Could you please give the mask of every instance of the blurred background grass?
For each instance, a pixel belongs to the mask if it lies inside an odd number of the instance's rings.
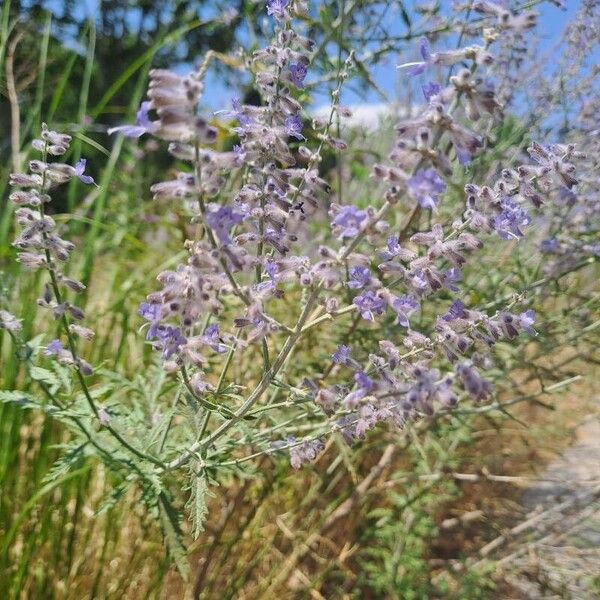
[[[598,294],[593,294],[588,273],[570,275],[535,301],[544,335],[526,348],[530,368],[524,372],[522,351],[502,345],[497,369],[510,372],[501,396],[507,398],[538,391],[538,386],[586,375],[567,395],[559,386],[560,402],[519,405],[511,415],[467,412],[435,419],[401,433],[379,431],[352,453],[335,438],[317,462],[299,474],[290,472],[286,458],[266,457],[243,479],[233,479],[215,490],[206,531],[190,545],[191,583],[184,584],[168,562],[154,521],[143,513],[133,491],[113,504],[105,504],[111,475],[88,459],[50,483],[45,481],[69,435],[52,420],[11,405],[0,405],[0,598],[166,598],[190,596],[209,598],[488,598],[509,593],[484,570],[451,575],[432,583],[432,575],[451,558],[462,560],[513,520],[520,487],[482,477],[475,481],[460,480],[455,473],[529,475],[569,441],[569,433],[592,404],[593,350],[597,341]],[[56,325],[35,312],[41,281],[34,275],[20,276],[11,246],[13,212],[7,201],[7,174],[27,161],[27,143],[44,121],[75,136],[69,161],[85,156],[100,188],[88,190],[75,181],[56,199],[55,216],[79,247],[69,268],[89,284],[85,307],[98,338],[82,352],[94,364],[143,380],[148,357],[137,333],[136,307],[153,285],[155,274],[183,258],[182,242],[188,234],[185,216],[173,208],[150,204],[148,188],[172,168],[165,152],[150,141],[134,145],[118,139],[107,146],[106,125],[133,119],[151,66],[190,62],[210,48],[221,53],[221,64],[236,65],[232,52],[236,33],[253,44],[262,36],[262,4],[240,1],[238,15],[226,28],[213,2],[103,2],[100,22],[89,22],[74,2],[21,2],[4,0],[0,17],[0,113],[11,117],[0,120],[0,290],[2,305],[19,307],[26,339],[43,330],[51,340]],[[516,256],[511,249],[492,247],[480,256],[476,274],[465,273],[470,301],[485,305],[524,288],[539,278],[538,265],[524,247]],[[344,193],[367,205],[377,198],[368,179],[368,161],[386,154],[391,138],[385,123],[378,134],[355,132],[343,163],[333,154],[324,161],[326,175],[352,180]],[[447,207],[457,201],[466,178],[484,179],[498,158],[528,142],[517,121],[506,121],[495,133],[495,151],[455,176]],[[7,338],[0,334],[0,387],[29,389],[22,364]],[[304,345],[305,361],[321,359],[335,340],[335,330],[326,328]],[[322,19],[317,39],[334,40],[336,3],[330,3],[331,19]],[[482,513],[472,521],[447,524],[457,516]],[[404,44],[414,38],[409,12]],[[499,260],[508,267],[509,277],[497,276]],[[372,85],[359,71],[358,86]],[[328,57],[323,55],[321,70],[326,73]],[[571,331],[585,331],[573,340]]]

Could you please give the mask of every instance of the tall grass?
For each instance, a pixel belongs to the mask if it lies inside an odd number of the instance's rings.
[[[145,584],[148,592],[159,587],[168,569],[166,561],[155,561],[158,549],[148,542],[142,550],[133,538],[143,534],[131,512],[133,505],[124,501],[95,518],[105,491],[105,474],[97,472],[89,462],[49,483],[44,482],[69,436],[52,419],[31,414],[15,406],[2,404],[0,410],[0,528],[2,535],[0,551],[0,598],[61,598],[66,594],[72,582],[84,577],[86,594],[103,585],[107,574],[104,568],[113,560],[114,550],[108,549],[129,534],[131,554],[124,552],[121,580],[113,591],[126,593],[131,584],[125,574],[149,553],[152,558],[152,578]],[[100,320],[104,320],[103,335],[106,343],[98,345],[97,362],[114,367],[118,362],[132,373],[137,367],[131,353],[124,354],[132,335],[130,317],[146,283],[157,262],[155,256],[143,256],[147,246],[134,236],[142,205],[130,202],[138,190],[131,186],[117,198],[109,199],[123,148],[120,140],[112,148],[100,180],[100,192],[81,200],[82,188],[75,183],[68,191],[68,206],[78,210],[67,226],[76,234],[85,235],[82,261],[73,268],[100,290]],[[78,94],[80,99],[78,121],[70,127],[76,140],[72,149],[73,161],[89,150],[88,143],[102,149],[86,135],[86,117],[101,115],[121,87],[131,88],[130,103],[123,111],[123,119],[133,118],[142,95],[147,74],[155,55],[164,45],[173,43],[200,23],[194,22],[165,35],[134,63],[124,67],[122,76],[94,106],[89,103],[89,85],[94,69],[94,29],[91,23],[87,33],[87,54],[83,57],[71,51],[59,81],[49,81],[45,78],[52,17],[48,13],[40,45],[33,105],[22,107],[21,112],[26,118],[20,125],[23,143],[40,125],[42,117],[52,123],[59,113],[63,95],[74,92],[73,71],[78,61],[84,61],[84,74]],[[11,168],[8,159],[0,168],[0,298],[2,306],[18,298],[26,337],[31,337],[36,320],[35,309],[40,290],[38,277],[20,282],[11,246],[12,207],[7,201],[6,185]],[[0,332],[0,384],[3,389],[20,388],[28,392],[30,384],[25,376],[23,359],[12,351],[8,337]],[[3,4],[0,20],[0,62],[4,65],[8,44],[19,25],[9,20],[10,1]],[[80,556],[85,548],[93,560],[91,565]],[[116,344],[112,334],[116,327],[122,334]],[[113,253],[103,258],[107,248]]]

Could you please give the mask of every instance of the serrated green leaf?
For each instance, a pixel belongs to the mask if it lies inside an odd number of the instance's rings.
[[[189,577],[189,564],[187,558],[187,551],[183,541],[183,535],[180,527],[178,515],[163,491],[158,498],[158,505],[161,524],[163,532],[169,553],[182,577],[186,582]]]
[[[11,403],[17,404],[24,408],[39,408],[43,405],[38,399],[31,395],[21,391],[15,390],[0,390],[0,402]]]
[[[123,498],[131,484],[129,481],[124,481],[112,490],[108,496],[103,500],[96,512],[96,516],[100,516],[108,511],[112,508]]]
[[[55,361],[52,366],[52,367],[57,376],[60,381],[62,391],[65,395],[69,396],[72,394],[73,390],[71,374],[71,371],[66,367]]]
[[[78,440],[62,446],[63,452],[62,456],[52,465],[42,481],[43,484],[49,483],[55,481],[63,476],[76,466],[84,454],[84,450],[87,444],[88,443]]]
[[[204,473],[197,475],[195,468],[192,468],[190,482],[190,497],[186,505],[186,507],[189,512],[192,525],[192,530],[193,538],[197,539],[204,529],[204,525],[208,511],[206,500],[207,496],[215,496],[209,489],[206,477]]]
[[[60,380],[54,372],[44,368],[36,366],[32,366],[30,370],[30,374],[31,378],[37,381],[45,383],[52,386],[55,385],[59,387],[61,383]]]

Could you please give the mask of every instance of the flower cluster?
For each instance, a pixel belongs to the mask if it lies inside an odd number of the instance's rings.
[[[26,270],[46,269],[50,279],[45,285],[44,292],[37,305],[49,311],[53,318],[63,323],[68,341],[66,350],[59,339],[52,341],[45,350],[46,356],[54,356],[62,363],[72,365],[83,375],[92,375],[92,367],[83,359],[76,355],[74,338],[79,337],[90,340],[95,333],[80,323],[86,316],[80,308],[67,299],[69,292],[77,294],[83,292],[86,286],[80,281],[65,275],[60,265],[68,260],[75,247],[73,243],[61,237],[54,219],[46,213],[45,207],[51,201],[50,190],[75,178],[88,185],[94,183],[93,177],[85,174],[86,160],[81,158],[75,166],[49,161],[51,157],[61,156],[67,152],[72,138],[68,135],[51,130],[43,123],[40,139],[33,140],[32,148],[41,153],[43,159],[29,161],[29,173],[11,173],[9,182],[16,190],[9,197],[18,207],[15,212],[16,220],[22,230],[12,245],[18,250],[17,259]]]
[[[220,438],[242,421],[264,441],[260,417],[279,404],[274,401],[254,408],[268,393],[290,395],[284,406],[296,411],[296,398],[312,406],[288,422],[308,421],[276,435],[288,441],[269,448],[288,448],[294,469],[315,459],[325,446],[326,435],[338,431],[351,444],[383,421],[400,428],[409,420],[452,409],[461,401],[484,402],[493,394],[489,371],[494,364],[493,346],[535,333],[533,309],[497,302],[492,314],[467,299],[462,283],[473,257],[484,245],[518,241],[532,229],[537,212],[549,206],[571,206],[579,191],[575,164],[585,157],[571,144],[530,144],[528,163],[499,169],[479,182],[476,159],[491,142],[490,132],[503,116],[507,97],[499,92],[488,71],[497,63],[490,49],[502,35],[517,37],[536,24],[533,12],[516,14],[491,1],[468,3],[483,16],[483,44],[434,51],[425,37],[419,42],[420,61],[401,65],[411,77],[427,76],[421,86],[425,102],[419,114],[400,120],[387,162],[372,165],[373,198],[381,191],[381,202],[372,204],[340,194],[333,202],[326,174],[320,170],[324,147],[342,153],[347,143],[331,134],[333,122],[351,113],[340,105],[341,88],[353,63],[352,54],[339,63],[329,118],[309,120],[301,102],[310,83],[313,43],[294,26],[293,17],[307,13],[305,4],[296,0],[268,0],[266,7],[275,29],[272,43],[247,58],[261,103],[249,105],[234,97],[230,107],[207,117],[198,114],[208,60],[186,76],[164,69],[151,70],[147,97],[139,108],[136,123],[109,130],[135,139],[148,134],[168,142],[168,152],[183,166],[169,179],[151,186],[154,201],[179,206],[192,215],[194,238],[186,241],[187,260],[157,275],[158,284],[138,309],[148,341],[166,372],[176,374],[189,405],[208,411],[200,429],[193,414],[194,440],[188,449],[162,467],[164,473],[209,452],[214,461],[240,443],[221,444]],[[30,173],[11,175],[20,233],[15,243],[25,268],[48,270],[51,279],[38,303],[63,323],[67,339],[50,341],[44,354],[77,367],[80,375],[91,374],[91,367],[76,354],[75,337],[90,339],[94,333],[81,324],[84,314],[64,293],[84,291],[84,284],[66,276],[58,265],[68,259],[75,246],[58,235],[56,223],[45,211],[49,188],[75,178],[92,185],[84,159],[73,166],[47,160],[66,153],[71,137],[44,129],[40,140],[33,142],[43,159],[30,162]],[[336,329],[336,347],[326,365],[313,364],[311,377],[290,358],[307,331],[349,313],[353,318],[349,330]],[[247,382],[228,382],[230,364],[244,352],[260,354],[260,376],[248,375]],[[567,236],[549,235],[541,249],[559,255],[566,252]],[[20,323],[10,313],[0,312],[0,328],[16,330]],[[443,82],[435,80],[441,67],[455,67]],[[110,422],[107,411],[93,409],[103,426]],[[228,131],[233,147],[222,145],[218,131]],[[594,197],[594,182],[586,181],[590,208]],[[586,238],[585,250],[600,255],[600,250]],[[365,345],[354,344],[352,334],[364,333]],[[313,434],[301,440],[289,434],[303,431]],[[217,413],[221,424],[208,423],[212,413]],[[465,203],[457,191],[465,184]],[[326,224],[314,236],[318,220]],[[456,173],[465,177],[457,187]]]

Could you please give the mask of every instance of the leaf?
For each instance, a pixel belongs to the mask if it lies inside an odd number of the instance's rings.
[[[129,481],[124,481],[114,488],[107,497],[103,500],[101,504],[98,508],[96,512],[96,516],[99,516],[107,512],[115,506],[124,496],[131,485]]]
[[[204,531],[204,525],[208,511],[206,500],[206,496],[215,496],[209,489],[207,480],[204,474],[197,475],[195,468],[191,468],[190,493],[190,497],[185,507],[189,511],[192,524],[192,532],[194,540],[198,538],[200,534]]]
[[[73,389],[72,381],[71,376],[71,372],[68,368],[63,366],[59,362],[54,362],[52,366],[55,373],[59,380],[62,387],[62,390],[65,395],[68,396],[72,395]]]
[[[50,483],[67,474],[80,460],[83,456],[87,442],[82,442],[79,440],[61,446],[64,453],[50,468],[42,481],[43,484]]]
[[[169,553],[181,575],[186,582],[189,577],[189,564],[187,558],[187,551],[183,541],[183,534],[180,527],[178,515],[163,491],[158,498],[158,504],[160,519],[165,539]]]
[[[17,404],[23,408],[38,408],[42,407],[42,403],[33,396],[24,392],[16,390],[0,390],[0,402],[11,403]]]
[[[42,382],[47,384],[53,386],[53,385],[60,386],[61,384],[60,380],[55,373],[47,369],[40,367],[36,366],[32,366],[30,370],[30,374],[32,379],[36,381]]]

